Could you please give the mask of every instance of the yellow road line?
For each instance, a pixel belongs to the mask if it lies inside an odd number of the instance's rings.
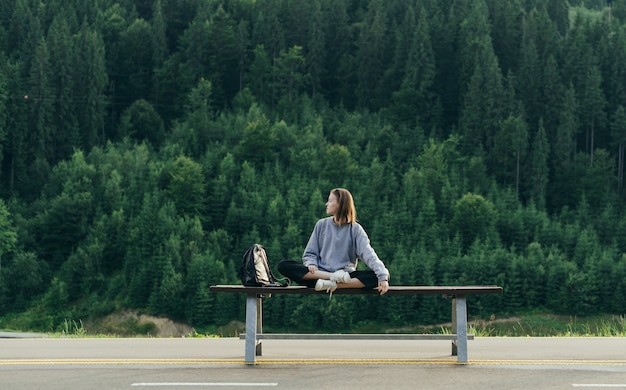
[[[349,359],[342,360],[324,359],[316,359],[314,360],[257,360],[256,364],[354,364],[377,364],[382,365],[386,364],[405,365],[604,365],[619,366],[626,365],[626,360],[473,360],[467,363],[459,363],[455,360],[447,360],[441,359],[437,360],[429,359]]]
[[[158,365],[180,365],[203,364],[240,364],[244,362],[240,359],[236,360],[220,359],[0,359],[0,366],[7,365],[131,365],[135,364]]]
[[[565,359],[555,359],[553,360],[482,360],[472,361],[471,364],[494,365],[614,365],[621,366],[626,364],[626,360],[587,360]]]
[[[473,360],[468,363],[459,363],[455,360],[439,359],[299,359],[271,359],[258,359],[254,365],[314,365],[335,364],[358,365],[484,365],[600,365],[621,366],[626,365],[626,360]],[[31,365],[203,365],[226,364],[246,364],[243,360],[237,359],[0,359],[0,366]]]

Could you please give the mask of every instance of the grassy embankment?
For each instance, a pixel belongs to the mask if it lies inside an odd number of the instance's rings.
[[[471,319],[468,325],[468,333],[473,334],[478,337],[626,337],[626,315],[601,315],[583,318],[545,313],[529,313],[507,318]],[[118,324],[115,332],[111,334],[89,331],[90,326],[86,326],[81,320],[66,320],[64,325],[60,331],[48,333],[51,337],[118,337],[123,336],[146,337],[155,337],[146,329],[150,324],[139,325],[130,322]],[[383,324],[369,323],[356,326],[349,333],[450,333],[450,324],[408,327],[388,329]],[[216,328],[196,329],[196,337],[234,337],[244,330],[242,323],[239,322]],[[301,332],[290,329],[271,329],[265,328],[265,332]],[[6,331],[17,330],[4,320],[4,329],[0,329]],[[33,331],[26,329],[17,329],[21,331]]]

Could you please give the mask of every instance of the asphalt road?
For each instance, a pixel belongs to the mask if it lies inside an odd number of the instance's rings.
[[[8,339],[0,338],[0,390],[59,389],[170,389],[209,388],[250,389],[262,388],[293,389],[569,389],[583,388],[588,389],[626,388],[626,338],[478,338],[468,342],[470,363],[460,364],[450,355],[450,341],[268,340],[263,341],[263,354],[254,366],[243,363],[244,341],[232,338],[216,339],[166,339],[44,338]]]

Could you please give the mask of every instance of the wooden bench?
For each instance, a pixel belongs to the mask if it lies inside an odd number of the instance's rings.
[[[468,363],[467,344],[468,339],[473,339],[473,335],[467,335],[467,310],[466,299],[467,295],[492,294],[502,294],[502,287],[489,285],[490,286],[390,286],[386,295],[441,295],[452,300],[452,328],[456,333],[447,335],[443,334],[424,335],[416,334],[318,334],[312,335],[290,334],[264,334],[262,328],[262,300],[269,297],[273,294],[327,294],[304,286],[274,287],[245,287],[241,285],[217,285],[209,287],[211,292],[220,293],[235,293],[246,294],[246,333],[240,337],[245,338],[245,363],[253,365],[256,361],[256,356],[262,356],[261,339],[409,339],[452,339],[452,356],[457,355],[457,363]],[[360,294],[377,295],[378,291],[374,289],[337,289],[332,295],[347,294]]]

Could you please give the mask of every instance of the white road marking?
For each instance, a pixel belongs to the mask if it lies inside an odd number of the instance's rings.
[[[252,383],[218,382],[179,382],[177,383],[173,382],[169,383],[167,382],[162,383],[134,383],[130,386],[139,387],[176,386],[201,386],[205,387],[222,386],[229,386],[233,387],[237,386],[242,387],[252,387],[277,386],[279,383]]]
[[[626,384],[572,384],[573,387],[579,387],[598,388],[626,388]]]

